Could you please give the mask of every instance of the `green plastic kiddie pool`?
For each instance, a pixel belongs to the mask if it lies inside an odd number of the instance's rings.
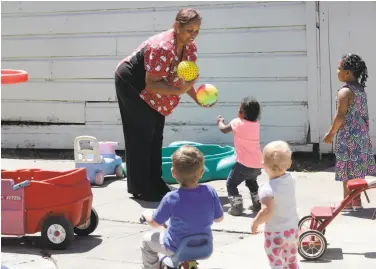
[[[222,146],[214,144],[204,144],[188,141],[179,141],[171,143],[169,146],[162,148],[162,176],[164,180],[167,184],[177,184],[176,180],[172,177],[171,170],[172,161],[171,158],[172,154],[182,145],[190,145],[194,146],[200,150],[205,156],[204,171],[203,177],[201,178],[200,183],[207,182],[215,180],[226,180],[229,173],[236,162],[236,156],[234,147],[228,146]],[[124,174],[126,174],[126,166],[124,162],[123,165]]]

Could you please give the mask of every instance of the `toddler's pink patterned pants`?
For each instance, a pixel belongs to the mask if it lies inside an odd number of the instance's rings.
[[[299,229],[290,229],[282,232],[265,232],[265,242],[264,247],[270,263],[271,268],[276,269],[297,269],[299,268],[297,259],[297,255],[299,234]]]

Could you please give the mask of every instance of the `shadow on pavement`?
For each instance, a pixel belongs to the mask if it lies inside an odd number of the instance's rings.
[[[371,220],[373,215],[374,214],[376,209],[374,208],[364,208],[362,209],[358,209],[353,211],[343,212],[342,213],[343,216],[352,217],[360,218],[364,219],[368,219]],[[375,226],[376,224],[376,220],[374,220],[375,222]]]
[[[153,202],[140,200],[133,197],[131,197],[129,198],[136,202],[144,209],[155,209],[159,206],[159,202]]]
[[[364,256],[365,258],[372,259],[376,259],[376,252],[367,252],[365,253],[342,253],[345,255],[351,255]]]
[[[126,178],[118,178],[115,176],[105,176],[105,178],[103,183],[104,184],[100,186],[92,185],[92,188],[104,188],[110,185],[115,182],[119,181],[123,181],[124,183],[122,184],[127,184],[126,181],[127,181]]]
[[[376,259],[376,252],[372,252],[358,253],[343,252],[341,248],[328,248],[324,256],[318,260],[314,261],[301,260],[302,263],[329,263],[335,260],[343,260],[345,255],[351,255],[364,256],[365,258],[372,259]]]
[[[1,251],[4,253],[23,254],[27,253],[28,254],[40,255],[44,257],[49,257],[53,254],[81,253],[85,253],[88,252],[96,247],[101,244],[103,240],[100,236],[91,235],[86,237],[80,236],[75,236],[74,240],[69,248],[65,250],[52,250],[43,248],[40,236],[9,237],[1,237]]]
[[[318,260],[313,261],[301,260],[302,263],[330,263],[334,260],[343,260],[343,253],[341,248],[328,248],[324,256]]]
[[[159,206],[159,202],[153,202],[140,200],[133,197],[130,197],[130,199],[131,199],[139,204],[142,208],[147,209],[155,209]],[[174,184],[176,185],[168,185],[171,190],[172,191],[177,190],[179,188],[178,185]]]
[[[229,200],[227,196],[219,196],[219,199],[222,205],[223,206],[229,204]]]

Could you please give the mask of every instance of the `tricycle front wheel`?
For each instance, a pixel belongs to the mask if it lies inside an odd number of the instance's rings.
[[[89,235],[96,230],[97,227],[99,222],[99,217],[95,209],[93,207],[91,210],[91,214],[89,219],[85,224],[78,226],[74,227],[74,233],[78,235],[79,236],[87,236]]]
[[[73,228],[71,224],[65,217],[61,216],[50,216],[44,221],[41,232],[43,246],[50,249],[61,250],[68,248],[74,239],[74,233]]]
[[[306,260],[312,261],[320,258],[325,254],[327,247],[327,243],[326,239],[322,233],[318,231],[314,230],[309,230],[302,233],[299,238],[299,242],[298,251],[300,255],[301,256]]]

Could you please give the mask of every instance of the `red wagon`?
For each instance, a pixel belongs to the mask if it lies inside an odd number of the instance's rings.
[[[81,236],[86,236],[92,233],[97,228],[99,220],[98,216],[92,205],[93,195],[91,189],[90,182],[88,181],[85,169],[78,169],[62,172],[41,170],[39,169],[23,169],[13,171],[1,170],[1,225],[1,231],[2,235],[18,235],[33,234],[41,231],[42,242],[44,246],[52,249],[65,249],[70,245],[74,238],[74,233]]]

